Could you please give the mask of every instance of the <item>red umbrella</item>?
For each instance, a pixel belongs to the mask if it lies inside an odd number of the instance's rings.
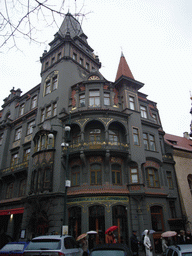
[[[111,232],[117,229],[119,227],[115,226],[112,226],[106,230],[105,233],[106,234],[111,231]]]

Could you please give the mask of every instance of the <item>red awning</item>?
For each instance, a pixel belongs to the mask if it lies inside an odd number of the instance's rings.
[[[0,215],[7,215],[16,214],[20,214],[24,212],[24,207],[20,208],[12,209],[3,210],[0,210]]]

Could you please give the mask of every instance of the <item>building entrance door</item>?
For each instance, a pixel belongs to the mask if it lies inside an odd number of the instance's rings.
[[[105,243],[105,224],[104,207],[102,206],[96,205],[89,208],[89,230],[93,230],[97,231],[96,240],[96,244],[100,244]]]

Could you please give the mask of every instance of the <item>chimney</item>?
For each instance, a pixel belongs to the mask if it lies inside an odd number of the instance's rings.
[[[184,132],[183,135],[184,138],[189,139],[189,133],[188,132]]]

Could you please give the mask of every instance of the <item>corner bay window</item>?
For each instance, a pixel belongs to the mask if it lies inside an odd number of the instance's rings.
[[[99,129],[92,129],[89,134],[89,138],[90,142],[99,142],[101,139],[101,130]]]
[[[58,71],[55,71],[53,72],[49,75],[45,81],[44,88],[44,96],[48,95],[49,94],[53,91],[57,89],[58,87]]]
[[[38,136],[35,141],[35,150],[36,152],[42,150],[50,149],[54,148],[54,136],[53,138],[48,136],[48,134],[42,134]]]
[[[160,187],[159,180],[158,170],[153,168],[147,168],[146,171],[146,176],[148,187]]]
[[[118,145],[118,142],[120,142],[119,139],[119,131],[117,130],[109,130],[109,142],[113,143],[114,145]]]
[[[89,91],[89,106],[95,107],[99,107],[100,105],[100,91],[98,90],[94,90],[96,91]]]
[[[134,145],[139,145],[140,144],[139,141],[139,132],[138,128],[133,128],[133,141]]]
[[[98,164],[92,164],[90,168],[90,181],[91,185],[101,185],[102,183],[102,177],[101,166]]]
[[[135,102],[134,97],[130,96],[129,96],[129,105],[131,110],[135,110],[135,103],[134,100]]]

